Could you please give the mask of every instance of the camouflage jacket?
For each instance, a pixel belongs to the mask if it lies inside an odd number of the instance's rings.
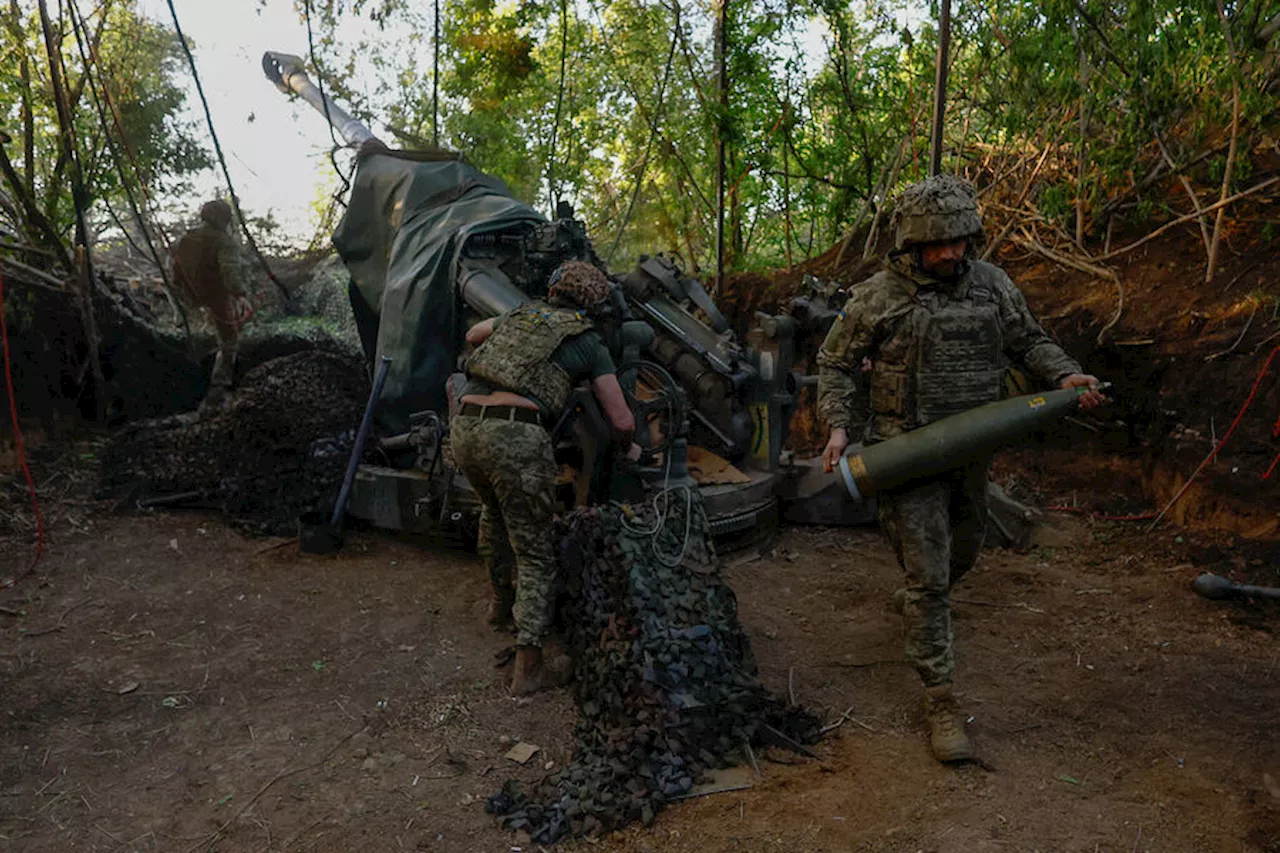
[[[172,249],[173,271],[180,290],[188,301],[200,306],[220,309],[228,298],[244,296],[245,289],[240,267],[239,244],[228,231],[203,224],[184,234]]]
[[[922,425],[913,405],[894,405],[875,400],[873,389],[909,371],[912,358],[921,349],[916,318],[947,304],[986,302],[999,338],[998,346],[977,349],[989,363],[987,373],[1013,363],[1044,383],[1055,387],[1065,376],[1082,371],[1080,365],[1051,340],[1033,316],[1018,288],[998,266],[974,260],[955,285],[942,285],[913,271],[904,256],[886,263],[886,268],[853,288],[851,295],[819,351],[819,413],[831,428],[847,428],[852,440],[880,441],[898,435]],[[964,408],[982,404],[990,399],[956,400]],[[864,360],[870,360],[870,371],[863,372]],[[914,381],[906,396],[916,393]]]

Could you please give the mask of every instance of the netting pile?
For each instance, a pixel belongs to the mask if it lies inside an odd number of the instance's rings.
[[[332,502],[342,477],[358,423],[370,391],[364,365],[356,358],[318,351],[309,351],[274,359],[254,368],[244,377],[225,406],[203,415],[192,413],[132,424],[115,435],[105,454],[101,486],[109,491],[132,487],[140,497],[183,496],[180,502],[215,506],[265,532],[291,532],[299,514]]]
[[[680,490],[659,498],[660,514],[651,505],[638,514],[618,505],[579,509],[567,518],[561,554],[568,589],[560,610],[574,658],[579,718],[574,762],[527,793],[510,781],[485,804],[509,828],[527,831],[538,844],[609,830],[635,820],[649,823],[666,803],[686,795],[710,770],[746,761],[746,743],[759,743],[772,729],[798,741],[816,740],[818,721],[802,709],[788,708],[761,686],[747,638],[738,620],[735,594],[718,574],[708,521],[696,491]]]

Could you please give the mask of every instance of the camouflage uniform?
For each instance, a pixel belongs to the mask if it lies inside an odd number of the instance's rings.
[[[550,437],[543,425],[459,414],[451,423],[451,443],[454,460],[483,502],[478,546],[498,597],[509,594],[514,574],[518,575],[514,609],[518,646],[540,647],[551,625],[557,575],[551,523],[554,511],[556,469]],[[489,338],[477,348],[464,366],[469,380],[461,395],[484,395],[496,389],[510,390],[539,404],[544,424],[556,418],[565,406],[576,381],[590,376],[572,375],[556,361],[562,345],[589,334],[603,347],[583,313],[534,301],[501,316]]]
[[[180,294],[190,304],[210,310],[218,341],[218,349],[210,380],[210,388],[216,393],[225,393],[233,385],[235,365],[238,353],[238,328],[235,315],[235,302],[246,294],[240,270],[239,245],[228,230],[231,219],[230,207],[224,202],[216,201],[204,205],[201,210],[202,225],[183,234],[173,249],[173,270]]]
[[[939,419],[1002,397],[1005,369],[1013,363],[1051,387],[1082,368],[1051,340],[1032,315],[1020,291],[1000,268],[982,261],[967,259],[955,281],[937,280],[921,270],[914,248],[921,243],[980,239],[981,225],[971,188],[945,175],[907,188],[895,209],[896,248],[881,271],[856,286],[819,352],[819,413],[832,429],[845,428],[853,441],[875,442],[889,439]],[[951,683],[954,663],[949,601],[950,586],[974,565],[982,546],[987,524],[987,459],[970,460],[945,475],[885,492],[879,496],[880,520],[907,579],[904,609],[906,652],[928,687]],[[870,371],[862,372],[864,359],[870,359]]]
[[[556,586],[556,560],[550,533],[553,520],[556,471],[548,432],[540,425],[459,415],[451,425],[452,452],[460,470],[475,490],[482,503],[478,548],[495,590],[511,590],[517,569],[519,577],[514,610],[519,645],[540,646],[550,627]]]

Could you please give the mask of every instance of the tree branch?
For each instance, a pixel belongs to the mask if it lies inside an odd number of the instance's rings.
[[[74,269],[69,253],[52,225],[35,203],[31,195],[27,193],[24,184],[16,173],[2,144],[10,138],[0,131],[0,172],[9,185],[12,194],[22,208],[29,231],[40,234],[46,242],[45,247],[55,252],[58,260],[66,271],[70,271]]]
[[[1253,40],[1254,45],[1259,48],[1264,48],[1277,33],[1280,32],[1280,12],[1278,12],[1265,24],[1255,33]]]
[[[1108,332],[1117,325],[1123,313],[1125,294],[1122,282],[1118,274],[1109,268],[1077,259],[1050,249],[1041,244],[1024,229],[1022,237],[1013,237],[1012,241],[1019,245],[1036,252],[1053,262],[1092,275],[1112,281],[1117,288],[1117,304],[1114,314],[1098,333],[1096,340],[1098,345],[1102,345]]]
[[[1191,221],[1201,215],[1213,212],[1244,198],[1255,194],[1267,188],[1280,182],[1280,176],[1274,176],[1201,210],[1178,218],[1156,229],[1137,241],[1100,256],[1096,256],[1095,260],[1107,260],[1127,253],[1150,241],[1161,234],[1178,225]]]

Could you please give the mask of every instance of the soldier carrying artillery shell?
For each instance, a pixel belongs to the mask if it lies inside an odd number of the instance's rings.
[[[831,432],[822,458],[830,472],[849,446],[852,432],[868,444],[887,440],[938,420],[1001,399],[1006,368],[1012,363],[1053,388],[1085,388],[1079,403],[1089,409],[1104,403],[1097,381],[1050,339],[1031,313],[1021,292],[1000,268],[973,257],[984,236],[973,187],[955,176],[939,175],[905,188],[897,200],[893,212],[894,246],[880,272],[856,286],[820,350],[819,409]],[[905,574],[906,586],[896,594],[906,631],[906,654],[923,679],[926,695],[926,719],[933,755],[941,762],[969,761],[976,757],[952,688],[954,660],[949,590],[976,563],[986,532],[989,457],[961,462],[955,470],[880,493],[879,521]],[[864,359],[870,359],[870,371],[862,372]]]

